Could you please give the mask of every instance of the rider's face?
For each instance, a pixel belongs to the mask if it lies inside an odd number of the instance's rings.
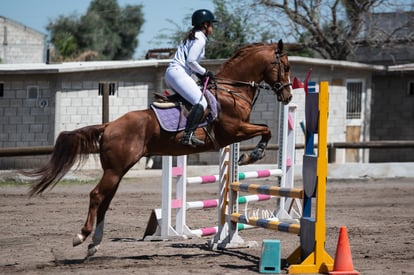
[[[213,32],[213,23],[206,23],[208,22],[204,23],[204,26],[206,31],[206,35],[211,35]]]
[[[208,29],[208,35],[211,35],[213,32],[213,24],[211,24],[213,23],[209,24]]]

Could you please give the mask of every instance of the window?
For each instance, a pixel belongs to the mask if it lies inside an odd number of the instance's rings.
[[[349,119],[361,119],[362,102],[363,84],[361,81],[357,81],[353,82],[349,81],[351,82],[347,82],[347,107],[346,118]]]
[[[414,96],[414,81],[409,81],[408,84],[408,93],[407,91],[408,96]]]
[[[27,98],[30,99],[37,99],[38,97],[39,91],[39,87],[37,86],[28,86],[27,89]]]
[[[4,83],[1,83],[0,81],[0,97],[3,97],[4,95]]]
[[[98,91],[98,95],[101,96],[103,95],[104,91],[104,90],[107,86],[109,90],[108,92],[109,96],[114,96],[116,91],[116,87],[115,83],[111,82],[102,82],[100,83],[99,84]]]

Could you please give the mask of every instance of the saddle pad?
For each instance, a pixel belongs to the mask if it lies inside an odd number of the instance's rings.
[[[186,117],[181,114],[180,107],[163,108],[159,108],[152,103],[150,106],[153,111],[154,111],[162,129],[169,132],[174,132],[181,131],[185,129],[186,121],[187,121]],[[219,110],[216,98],[214,96],[208,89],[205,93],[205,97],[206,97],[209,104],[210,111],[205,120],[200,123],[197,127],[203,127],[207,125],[213,121],[218,117],[218,112]]]

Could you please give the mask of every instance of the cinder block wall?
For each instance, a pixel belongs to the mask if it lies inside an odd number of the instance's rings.
[[[40,63],[45,61],[46,41],[46,35],[14,21],[0,16],[0,58],[4,64],[31,63]]]
[[[414,140],[414,129],[413,125],[414,115],[414,96],[408,94],[409,83],[414,80],[411,74],[396,74],[390,75],[377,75],[373,77],[376,84],[374,88],[373,100],[376,104],[372,104],[372,124],[370,129],[372,140]],[[370,162],[414,161],[414,149],[410,148],[400,148],[396,149],[370,149]]]

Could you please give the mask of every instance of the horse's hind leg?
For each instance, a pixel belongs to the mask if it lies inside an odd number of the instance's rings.
[[[104,222],[105,214],[108,208],[110,203],[116,192],[120,181],[123,175],[119,175],[112,170],[106,169],[100,181],[94,189],[90,193],[90,200],[89,209],[86,221],[84,225],[81,230],[81,233],[76,235],[73,241],[73,245],[76,246],[84,242],[84,241],[92,232],[93,228],[93,224],[96,217],[96,222],[97,226],[94,234],[92,242],[88,248],[88,256],[93,255],[96,251],[102,239],[103,233]]]
[[[88,251],[87,255],[88,257],[94,255],[97,251],[101,242],[103,237],[104,223],[105,215],[108,208],[116,192],[117,188],[119,185],[119,180],[114,189],[110,190],[107,190],[110,192],[105,197],[99,207],[97,213],[96,226],[95,231],[92,238],[92,243],[88,245]]]

